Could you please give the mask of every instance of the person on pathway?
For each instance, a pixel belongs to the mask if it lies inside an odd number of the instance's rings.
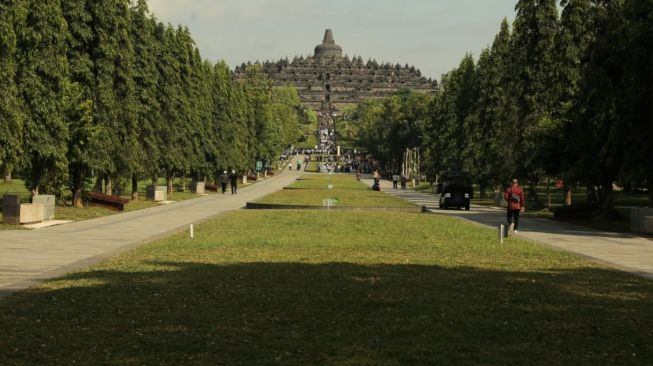
[[[375,168],[373,175],[374,183],[372,188],[376,191],[380,191],[380,175],[378,170],[376,169]]]
[[[227,186],[229,182],[229,174],[228,176],[226,169],[221,175],[219,179],[220,181],[222,194],[225,194],[227,189]]]
[[[406,189],[407,185],[407,179],[405,175],[403,174],[402,174],[400,179],[401,181],[401,189],[404,190]]]
[[[508,202],[507,211],[507,220],[509,224],[509,232],[517,233],[519,225],[519,217],[520,213],[525,211],[524,197],[524,193],[519,184],[517,179],[513,179],[510,187],[505,191],[504,196],[505,200]]]
[[[237,193],[237,189],[238,177],[235,170],[232,170],[230,177],[229,175],[230,180],[231,192],[232,194],[236,194]]]
[[[296,165],[297,171],[300,171],[301,169],[302,164],[302,160],[297,160]]]
[[[400,178],[398,174],[393,174],[392,178],[393,184],[393,189],[398,189],[398,183]]]

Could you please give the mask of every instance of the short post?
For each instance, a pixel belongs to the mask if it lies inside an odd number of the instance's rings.
[[[190,238],[193,239],[194,237],[194,228],[193,224],[190,224]]]
[[[503,244],[505,235],[505,225],[501,224],[499,227],[499,236],[501,244]]]

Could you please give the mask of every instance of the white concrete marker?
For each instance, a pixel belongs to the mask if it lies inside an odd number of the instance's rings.
[[[503,244],[504,241],[505,227],[503,224],[499,226],[499,236],[501,244]]]
[[[193,224],[190,224],[190,238],[193,239],[194,237],[194,228]]]

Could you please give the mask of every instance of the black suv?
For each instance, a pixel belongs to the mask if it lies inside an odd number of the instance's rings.
[[[445,209],[452,207],[455,207],[459,209],[464,207],[466,210],[470,210],[470,202],[473,197],[473,188],[469,181],[465,173],[448,173],[443,176],[443,181],[437,187],[437,191],[440,195],[439,202],[439,207]]]

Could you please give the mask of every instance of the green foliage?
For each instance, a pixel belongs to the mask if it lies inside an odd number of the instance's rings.
[[[13,0],[0,2],[0,173],[8,174],[19,164],[23,148],[22,144],[23,120],[17,79],[18,59],[18,33],[26,15],[25,2],[21,0]]]
[[[608,208],[612,203],[612,183],[621,182],[631,187],[647,187],[653,205],[653,126],[651,108],[651,49],[645,45],[651,44],[653,6],[649,2],[573,0],[563,1],[560,17],[554,0],[537,1],[523,0],[517,3],[512,33],[505,19],[491,48],[483,51],[475,65],[468,54],[460,65],[445,76],[430,110],[430,125],[422,147],[427,151],[425,163],[431,177],[448,170],[468,169],[481,188],[481,196],[490,184],[500,184],[513,177],[520,177],[534,188],[541,179],[563,178],[569,186],[577,184],[585,185],[590,199],[594,198],[592,192],[598,192],[598,200]],[[531,198],[537,200],[536,189],[530,189]],[[371,133],[378,140],[389,136]]]
[[[421,140],[425,135],[428,124],[428,116],[429,108],[432,98],[427,94],[409,91],[400,91],[394,96],[381,100],[366,99],[361,102],[356,109],[344,115],[349,121],[345,124],[346,130],[341,132],[357,139],[356,143],[363,147],[377,159],[388,162],[391,169],[398,171],[401,163],[402,156],[406,148],[411,148],[419,146]]]
[[[25,150],[26,184],[35,192],[59,193],[67,178],[68,164],[66,155],[69,136],[68,126],[64,116],[64,93],[68,80],[68,62],[66,53],[67,26],[58,0],[45,0],[43,1],[28,1],[25,25],[19,31],[19,46],[20,62],[18,74],[19,88],[25,108],[24,135],[23,145]]]
[[[96,188],[115,186],[122,190],[129,180],[136,184],[139,176],[149,178],[182,176],[197,179],[217,176],[217,172],[228,169],[251,170],[256,160],[270,160],[300,137],[299,123],[316,121],[314,113],[300,106],[296,90],[289,88],[274,89],[270,81],[260,68],[252,67],[245,81],[234,82],[232,73],[223,61],[215,64],[202,59],[188,28],[162,24],[149,14],[146,0],[72,1],[7,0],[0,3],[0,171],[10,173],[17,168],[31,190],[60,194],[67,185],[78,199],[97,180]]]
[[[136,117],[139,128],[138,141],[143,152],[141,161],[136,162],[138,166],[137,170],[141,172],[148,177],[156,177],[161,171],[160,164],[163,148],[157,131],[161,126],[161,106],[158,96],[158,90],[160,75],[158,68],[160,45],[156,38],[157,24],[155,20],[147,15],[148,9],[145,0],[139,0],[132,9],[132,19],[130,32],[134,53],[134,78],[135,96],[137,104]]]

